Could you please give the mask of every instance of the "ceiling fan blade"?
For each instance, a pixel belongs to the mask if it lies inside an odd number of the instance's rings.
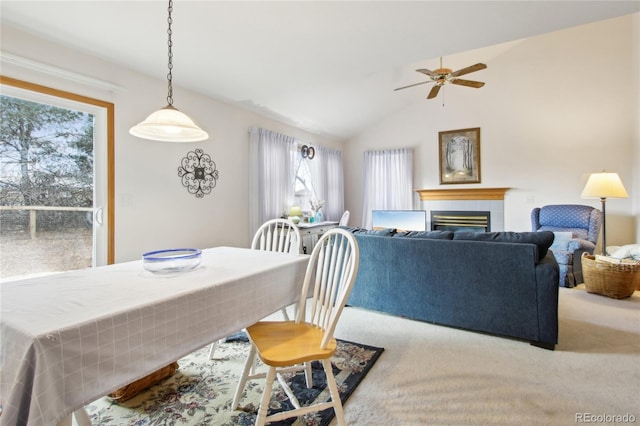
[[[486,65],[481,63],[477,63],[477,64],[458,70],[450,74],[454,77],[463,75],[477,71],[484,69],[488,68],[487,67]]]
[[[416,71],[429,76],[431,77],[435,75],[434,72],[428,69],[417,69]]]
[[[406,86],[400,87],[393,90],[396,91],[412,87],[428,83],[430,83],[433,81],[425,81],[423,82],[417,83]]]
[[[441,86],[439,85],[437,85],[432,88],[427,97],[427,99],[431,99],[436,97],[437,96]]]
[[[485,84],[484,82],[472,81],[471,80],[459,79],[455,79],[451,80],[452,85],[453,84],[460,85],[468,87],[476,88],[480,88],[484,86]]]

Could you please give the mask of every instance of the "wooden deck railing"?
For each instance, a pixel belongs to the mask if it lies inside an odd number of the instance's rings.
[[[29,210],[29,229],[31,238],[33,239],[36,237],[37,219],[37,211],[81,211],[90,212],[94,211],[92,207],[75,207],[53,206],[0,206],[0,210]]]

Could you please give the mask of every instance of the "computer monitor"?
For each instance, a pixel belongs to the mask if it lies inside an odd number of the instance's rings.
[[[372,210],[372,228],[375,229],[395,228],[399,231],[426,231],[426,210]]]

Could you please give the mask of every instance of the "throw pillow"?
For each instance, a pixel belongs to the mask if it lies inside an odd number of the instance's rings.
[[[554,236],[553,244],[549,247],[553,251],[568,251],[569,243],[573,237],[573,232],[553,232]]]

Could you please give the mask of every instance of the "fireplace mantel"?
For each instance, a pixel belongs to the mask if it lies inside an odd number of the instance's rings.
[[[455,189],[426,189],[416,190],[422,201],[429,200],[504,200],[504,194],[511,188],[459,188]]]

